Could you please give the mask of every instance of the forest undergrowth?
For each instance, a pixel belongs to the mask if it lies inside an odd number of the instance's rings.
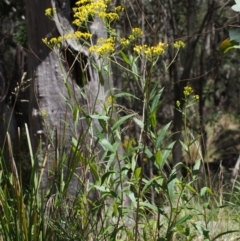
[[[158,125],[158,113],[164,88],[159,82],[152,78],[158,62],[170,47],[175,54],[174,58],[165,65],[165,71],[170,67],[185,46],[184,42],[165,43],[160,42],[154,46],[139,43],[142,33],[141,29],[134,27],[128,37],[121,39],[111,27],[111,23],[121,15],[123,10],[120,6],[107,13],[106,1],[87,1],[84,6],[86,15],[80,14],[83,10],[80,2],[74,9],[74,24],[80,29],[84,26],[85,32],[78,30],[65,35],[42,39],[44,43],[59,56],[59,63],[63,71],[63,79],[69,96],[63,96],[68,104],[73,123],[71,141],[69,148],[65,147],[67,138],[63,129],[61,134],[52,126],[48,126],[49,132],[44,134],[50,144],[47,149],[40,145],[36,152],[33,148],[28,126],[18,136],[18,149],[11,140],[11,136],[7,134],[5,138],[6,153],[2,151],[0,158],[0,240],[9,241],[33,241],[64,240],[99,241],[103,240],[126,241],[175,241],[179,240],[188,241],[240,240],[240,226],[239,203],[240,183],[237,177],[226,180],[225,171],[219,163],[216,171],[211,172],[211,163],[218,158],[219,150],[214,149],[214,134],[209,126],[209,139],[207,143],[208,152],[203,155],[201,143],[202,134],[197,132],[189,124],[189,120],[199,121],[197,110],[199,98],[191,85],[186,83],[183,94],[184,98],[176,102],[174,106],[181,114],[184,125],[181,131],[182,138],[180,141],[183,153],[182,163],[173,164],[172,152],[175,144],[172,140],[172,121],[162,126]],[[62,61],[61,49],[68,40],[79,41],[89,52],[89,63],[95,67],[101,85],[112,81],[111,64],[117,65],[121,69],[123,77],[135,82],[142,96],[136,96],[113,87],[107,91],[105,98],[101,103],[101,111],[86,109],[79,105],[68,81],[68,77],[71,73],[71,66],[67,71]],[[96,44],[92,43],[88,24],[92,15],[96,15],[105,22],[108,38],[99,40]],[[140,113],[128,108],[117,101],[123,97],[129,101],[137,99],[141,109]],[[46,9],[46,15],[54,20],[55,9]],[[86,95],[84,87],[78,87],[77,91],[84,99]],[[233,123],[226,117],[218,122],[218,126],[228,123]],[[137,131],[137,135],[129,134],[129,122]],[[48,125],[48,117],[41,109],[45,125]],[[81,65],[81,59],[73,52],[74,59]],[[79,130],[83,121],[87,124],[87,128]],[[86,81],[88,76],[84,67],[83,74]],[[68,121],[63,119],[63,126],[69,126]],[[219,130],[217,138],[224,139]],[[101,66],[94,61],[100,59]],[[232,130],[237,130],[236,126],[232,124]],[[15,154],[16,149],[23,150]],[[99,101],[96,96],[95,104]]]

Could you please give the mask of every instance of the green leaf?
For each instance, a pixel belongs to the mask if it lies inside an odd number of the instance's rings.
[[[141,192],[141,195],[144,195],[147,190],[148,192],[148,188],[150,188],[153,184],[153,182],[155,182],[160,186],[162,186],[164,180],[163,177],[159,176],[155,177],[149,180],[145,180],[144,178],[144,182],[146,183]]]
[[[239,230],[228,230],[230,231],[223,232],[219,234],[210,240],[212,240],[212,241],[216,240],[220,237],[225,235],[228,234],[236,232],[239,233]]]
[[[175,226],[177,226],[187,221],[188,220],[189,220],[194,216],[190,215],[185,215],[185,216],[181,218],[176,221]]]
[[[96,115],[91,115],[89,116],[93,119],[103,120],[107,120],[105,121],[109,120],[109,117],[107,116],[95,114]]]
[[[77,147],[78,145],[78,141],[73,137],[72,136],[72,140],[71,140],[74,147]]]
[[[130,54],[129,58],[131,62],[131,69],[134,76],[135,80],[138,80],[139,77],[138,72],[138,68],[136,64],[136,62],[137,58],[135,58],[131,55]]]
[[[166,133],[169,128],[171,124],[171,122],[168,123],[168,124],[163,127],[165,128],[163,128],[158,136],[155,144],[155,148],[158,149],[160,146],[162,142],[164,137],[165,137]]]
[[[202,160],[200,159],[198,159],[195,163],[193,167],[193,179],[197,178],[199,175],[199,171],[201,166]]]
[[[107,139],[103,139],[101,140],[100,141],[101,146],[102,145],[104,149],[108,151],[115,152],[115,147],[114,149],[113,145],[111,145],[109,141]]]
[[[121,118],[113,125],[112,129],[113,131],[117,129],[128,119],[134,116],[135,115],[137,114],[129,114],[131,115],[127,115]]]
[[[220,51],[225,54],[226,53],[230,50],[234,48],[239,48],[239,42],[234,40],[230,40],[229,38],[227,39],[226,39],[221,43],[220,47]],[[232,32],[231,32],[232,38],[240,40],[240,36],[237,35],[240,34],[236,32],[238,31],[234,31]],[[230,33],[231,29],[229,32],[229,35]]]
[[[192,193],[197,194],[197,192],[191,185],[187,184],[185,184],[185,188],[192,192]]]
[[[150,115],[149,120],[150,118],[151,125],[154,129],[155,128],[157,124],[156,113],[156,111],[153,111]]]
[[[173,142],[163,151],[162,158],[162,162],[160,166],[161,170],[165,164],[165,163],[167,160],[167,159],[171,153],[172,151],[173,145],[174,147],[175,142]]]
[[[162,153],[159,149],[156,153],[155,158],[157,164],[159,165],[162,161]]]
[[[160,104],[160,98],[162,94],[163,90],[163,88],[157,93],[159,94],[155,95],[154,99],[151,105],[151,109],[152,111],[156,111],[158,107]]]
[[[130,97],[134,98],[138,100],[141,100],[134,95],[127,92],[122,92],[114,95],[115,98],[124,97]]]
[[[139,167],[135,170],[134,175],[136,180],[138,180],[140,176],[141,172],[141,167]]]
[[[193,171],[194,170],[198,171],[200,169],[201,165],[201,159],[198,159],[195,163],[193,167]]]
[[[124,53],[123,51],[120,51],[120,54],[125,63],[131,66],[131,62]]]
[[[109,171],[105,173],[104,174],[101,178],[101,186],[104,182],[106,178],[107,179],[110,175],[115,173],[115,171]]]
[[[105,186],[94,185],[94,187],[98,190],[102,192],[110,192],[109,188],[108,188]]]
[[[73,113],[73,117],[74,125],[76,126],[78,124],[79,116],[79,109],[77,105],[75,105],[74,108]]]
[[[211,189],[207,187],[203,187],[202,189],[201,187],[200,196],[204,196],[206,193],[213,194]]]
[[[97,169],[96,163],[91,162],[89,166],[92,174],[93,174],[96,180],[99,181],[100,180]]]
[[[185,152],[186,150],[187,154],[189,152],[189,148],[188,147],[185,143],[180,140],[179,141],[181,145]]]
[[[136,118],[133,118],[134,122],[142,129],[144,128],[144,123],[140,120]]]
[[[128,195],[131,201],[131,205],[132,203],[136,209],[137,206],[137,201],[135,197],[134,193],[130,192]]]
[[[150,208],[148,209],[155,211],[153,212],[158,212],[158,210],[157,206],[151,204],[147,202],[140,202],[140,206],[144,206]]]
[[[176,176],[174,173],[172,176],[172,180],[169,182],[168,182],[167,186],[168,190],[169,198],[171,202],[174,201],[174,200],[176,196],[175,186],[177,179],[176,180]]]
[[[72,94],[70,86],[68,82],[65,82],[65,86],[67,90],[69,99],[73,98],[72,97],[72,95],[71,92]]]

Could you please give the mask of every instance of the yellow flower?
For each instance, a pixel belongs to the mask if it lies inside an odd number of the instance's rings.
[[[75,33],[71,32],[69,33],[68,33],[63,36],[65,40],[66,39],[73,39],[74,35],[74,34]]]
[[[92,34],[88,33],[83,33],[79,31],[75,31],[74,34],[77,39],[78,39],[82,38],[87,39],[92,37]]]
[[[64,38],[64,36],[59,36],[58,38],[58,42],[61,43],[63,42]]]
[[[176,102],[176,105],[179,109],[180,105],[180,101],[178,99]]]
[[[89,51],[92,52],[98,53],[100,55],[107,55],[113,53],[115,50],[115,38],[111,37],[110,38],[104,39],[102,39],[102,38],[97,41],[97,45],[94,45],[89,48]]]
[[[195,100],[199,100],[199,95],[196,95],[194,96]]]
[[[115,99],[114,96],[109,96],[107,100],[110,105],[112,105],[113,104]]]
[[[150,47],[144,44],[145,45],[138,45],[134,47],[134,51],[138,53],[140,55],[146,56],[148,58],[152,60],[158,57],[162,54],[163,54],[165,50],[168,46],[166,43],[159,42],[156,46],[150,46]]]
[[[74,19],[73,24],[79,26],[83,23],[88,21],[89,17],[94,15],[98,15],[98,16],[103,18],[108,17],[109,19],[110,20],[114,18],[116,18],[117,13],[112,14],[108,14],[106,13],[107,9],[107,5],[108,1],[104,0],[93,1],[93,0],[81,0],[76,2],[77,8],[76,6],[73,10],[74,14]]]
[[[185,47],[186,44],[182,41],[181,40],[179,41],[174,42],[174,46],[173,44],[174,48],[180,49],[179,48]]]
[[[147,47],[147,45],[137,45],[132,49],[139,54],[144,54],[144,52]]]
[[[112,13],[100,12],[99,15],[100,18],[104,19],[105,18],[109,20],[109,22],[110,22],[114,20],[119,19],[119,15],[116,13],[110,12]]]
[[[47,38],[42,38],[43,43],[47,44],[48,43]]]
[[[139,28],[133,28],[132,31],[132,35],[136,37],[138,37],[142,36],[143,33],[141,29]]]
[[[76,5],[83,5],[88,4],[93,2],[93,0],[80,0],[76,2]]]
[[[120,44],[125,47],[129,45],[130,44],[130,40],[125,38],[121,38],[120,40]]]
[[[115,12],[123,12],[124,10],[125,9],[121,6],[118,6],[114,8]]]
[[[183,94],[184,92],[185,97],[190,96],[193,92],[193,88],[190,86],[185,86],[184,89]]]
[[[139,37],[143,35],[141,34],[143,34],[141,29],[139,28],[133,28],[132,31],[132,33],[130,34],[128,38],[131,42],[135,40]]]
[[[41,115],[45,120],[48,116],[48,114],[46,110],[45,109],[41,109],[40,111],[41,113]]]
[[[45,15],[48,16],[54,16],[52,15],[56,14],[56,9],[54,8],[47,8],[45,11]]]
[[[58,39],[54,37],[50,39],[49,42],[50,44],[54,45],[58,43]]]

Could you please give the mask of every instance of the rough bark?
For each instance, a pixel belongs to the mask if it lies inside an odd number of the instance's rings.
[[[68,149],[71,143],[71,137],[80,138],[80,133],[88,131],[88,127],[85,121],[79,122],[78,129],[75,133],[73,130],[73,122],[72,113],[67,102],[71,105],[76,101],[79,106],[83,107],[88,114],[92,114],[96,112],[101,113],[102,109],[102,104],[105,98],[105,89],[110,89],[111,79],[107,76],[102,75],[105,79],[105,85],[101,85],[99,75],[92,63],[93,60],[99,67],[103,66],[103,60],[96,56],[90,55],[87,49],[78,42],[73,40],[68,40],[64,50],[66,54],[71,56],[72,51],[82,56],[84,62],[80,63],[74,59],[69,64],[66,59],[59,65],[59,57],[63,57],[60,52],[58,56],[54,53],[42,42],[42,38],[46,37],[50,38],[74,31],[71,18],[71,6],[69,1],[58,1],[54,0],[42,1],[38,0],[34,1],[30,0],[26,0],[29,47],[31,51],[28,56],[28,74],[32,79],[30,93],[30,108],[29,112],[30,126],[30,130],[33,148],[36,151],[40,143],[43,150],[52,153],[47,162],[46,170],[49,170],[54,158],[54,151],[57,147],[55,142],[49,143],[49,136],[55,136],[53,139],[62,141],[61,145]],[[96,40],[107,36],[103,22],[96,17],[90,26],[90,30]],[[80,76],[74,75],[74,69],[79,68],[78,64],[83,64],[87,65],[87,82],[83,83]],[[55,22],[48,19],[44,14],[45,8],[54,7],[57,11],[55,18]],[[46,187],[49,177],[49,172],[45,170],[42,187]],[[79,95],[79,87],[83,87],[87,99],[85,99]],[[74,193],[77,186],[77,180],[73,180],[71,193]],[[66,85],[70,86],[71,92],[74,93],[70,99],[67,92]],[[100,131],[100,125],[96,119],[92,125]],[[86,145],[90,145],[91,137],[87,136],[85,141]],[[40,164],[43,159],[43,155],[38,156]],[[70,67],[72,74],[67,75]],[[63,80],[66,75],[65,82]],[[53,129],[57,130],[53,133]],[[59,133],[58,137],[55,133]]]

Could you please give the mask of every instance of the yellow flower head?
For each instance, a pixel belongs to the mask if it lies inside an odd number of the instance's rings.
[[[194,96],[195,100],[199,100],[199,95],[196,95]]]
[[[121,6],[118,6],[114,8],[115,12],[123,12],[124,10],[125,9]]]
[[[128,37],[130,41],[134,41],[135,40],[139,37],[143,35],[143,33],[141,29],[139,28],[134,28],[133,27],[132,32],[129,36],[130,37]]]
[[[134,47],[134,51],[138,53],[140,55],[145,56],[150,59],[154,59],[158,57],[162,54],[163,54],[165,50],[168,46],[166,43],[159,42],[156,46],[150,46],[150,47],[144,44],[145,45],[138,45]]]
[[[101,18],[107,18],[111,21],[118,18],[118,14],[116,13],[110,12],[112,13],[107,13],[107,3],[110,1],[106,0],[94,0],[96,1],[90,0],[80,0],[76,2],[77,7],[73,8],[74,15],[74,19],[73,24],[79,26],[83,23],[88,21],[89,17],[92,16],[96,15],[100,17]]]
[[[132,31],[132,35],[136,36],[134,37],[138,37],[142,36],[143,33],[141,29],[139,28],[133,28]]]
[[[178,99],[176,102],[176,105],[179,109],[180,105],[180,101]]]
[[[186,44],[182,41],[181,40],[179,41],[174,42],[174,46],[173,44],[174,48],[175,48],[179,49],[183,47],[185,47]]]
[[[80,31],[75,31],[74,34],[77,39],[83,38],[84,39],[88,39],[92,37],[92,34],[88,33],[84,33]]]
[[[114,96],[109,96],[107,100],[110,105],[112,105],[113,104],[115,99]]]
[[[124,47],[126,47],[130,44],[130,40],[125,38],[121,38],[120,40],[120,44]]]
[[[48,40],[47,42],[47,38],[42,38],[43,44],[44,42],[47,46]]]
[[[45,15],[51,17],[55,14],[56,14],[56,9],[54,8],[47,8],[45,11]]]
[[[111,37],[110,38],[104,39],[100,39],[97,41],[97,45],[94,45],[89,48],[90,53],[91,52],[94,52],[100,55],[107,55],[113,53],[115,50],[115,38]]]
[[[193,92],[193,88],[190,86],[186,86],[185,85],[184,90],[183,92],[185,97],[186,97],[190,96]]]
[[[105,19],[105,18],[108,19],[109,22],[112,22],[114,20],[119,19],[119,15],[117,13],[109,12],[111,13],[101,12],[100,11],[99,16],[100,18]]]

